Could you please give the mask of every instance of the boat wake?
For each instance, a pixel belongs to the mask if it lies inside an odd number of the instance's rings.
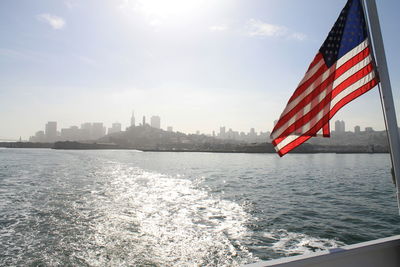
[[[271,239],[272,246],[270,248],[277,253],[282,254],[286,256],[298,255],[310,253],[325,250],[342,246],[346,245],[339,241],[331,239],[318,238],[306,235],[307,234],[289,232],[283,229],[278,229],[265,234],[265,238]]]
[[[241,206],[233,202],[224,200],[211,196],[205,191],[195,188],[192,181],[146,171],[139,168],[113,164],[101,172],[108,177],[108,181],[102,190],[91,191],[91,206],[95,209],[98,216],[93,223],[93,232],[88,238],[85,249],[75,253],[76,256],[90,265],[145,265],[168,266],[238,266],[256,260],[241,242],[248,230],[245,225],[248,219],[248,215]]]

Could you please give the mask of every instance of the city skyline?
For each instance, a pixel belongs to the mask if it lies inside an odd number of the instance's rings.
[[[322,11],[318,0],[309,0],[300,2],[272,0],[268,1],[256,0],[249,3],[243,0],[227,1],[195,0],[184,3],[173,0],[167,9],[160,0],[145,1],[141,0],[93,1],[60,0],[19,1],[4,0],[0,4],[0,17],[2,32],[0,39],[0,138],[26,139],[47,121],[57,120],[60,127],[68,127],[82,121],[101,121],[107,126],[124,117],[120,123],[125,126],[130,124],[129,115],[133,107],[145,114],[157,114],[163,118],[169,118],[164,127],[173,125],[174,130],[185,132],[211,132],[220,127],[221,122],[238,131],[246,131],[253,127],[262,131],[269,131],[283,109],[310,61],[326,36],[345,0],[325,2]],[[400,82],[400,53],[397,48],[398,41],[396,10],[400,9],[400,2],[393,0],[377,2],[379,11],[386,15],[380,17],[395,101],[399,118]],[[384,126],[378,90],[375,88],[339,112],[332,120],[343,119],[349,128],[359,125],[368,125],[377,130],[383,130]],[[310,15],[315,19],[309,20]]]
[[[173,132],[173,126],[169,125],[161,126],[161,117],[157,115],[152,115],[150,118],[150,122],[146,120],[146,115],[143,115],[141,123],[137,123],[134,110],[130,118],[130,123],[124,128],[120,122],[113,122],[110,128],[102,122],[86,122],[80,123],[80,127],[75,125],[71,125],[66,128],[58,128],[58,121],[48,121],[45,125],[43,130],[39,130],[37,131],[27,139],[31,142],[42,142],[71,141],[95,140],[103,137],[107,135],[124,131],[131,127],[141,126],[145,125],[156,129],[160,129],[169,132]],[[238,131],[233,128],[224,126],[220,126],[219,129],[215,129],[208,133],[197,130],[194,132],[181,132],[185,134],[191,134],[204,135],[221,139],[227,139],[247,141],[270,141],[270,131],[256,130],[253,126],[247,131]],[[363,131],[360,125],[354,126],[353,131],[350,130],[346,131],[345,121],[341,120],[336,120],[335,122],[331,121],[333,132],[335,134],[342,134],[348,132],[359,133]],[[364,126],[364,132],[372,132],[376,130],[370,126]],[[0,138],[0,140],[7,140],[7,138]],[[23,140],[20,136],[19,140]],[[8,139],[11,140],[18,140],[16,139]]]

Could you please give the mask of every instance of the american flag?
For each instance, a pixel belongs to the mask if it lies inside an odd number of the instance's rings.
[[[329,121],[343,106],[373,88],[379,81],[371,51],[363,9],[360,0],[348,0],[340,15],[314,59],[311,63],[305,75],[294,92],[271,133],[272,143],[280,156],[284,155],[312,137],[319,135],[330,137]]]

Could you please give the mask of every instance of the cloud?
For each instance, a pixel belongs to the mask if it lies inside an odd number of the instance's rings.
[[[266,36],[270,37],[277,36],[281,36],[286,35],[288,30],[287,28],[283,26],[265,23],[259,20],[254,19],[250,19],[247,23],[248,33],[249,36]]]
[[[289,39],[294,39],[299,41],[303,41],[307,38],[305,34],[297,32],[293,32],[285,26],[273,24],[266,23],[260,20],[253,19],[249,19],[247,22],[246,27],[246,32],[248,36],[253,37],[281,37]]]
[[[42,22],[49,24],[53,29],[58,30],[64,28],[66,23],[64,19],[60,17],[53,15],[45,13],[44,14],[40,14],[36,16],[37,19]]]
[[[227,30],[228,27],[225,25],[212,25],[214,26],[210,26],[209,29],[210,31],[215,32],[219,32]]]
[[[307,39],[307,36],[305,34],[296,32],[294,33],[292,33],[289,37],[289,38],[301,41],[303,41]]]

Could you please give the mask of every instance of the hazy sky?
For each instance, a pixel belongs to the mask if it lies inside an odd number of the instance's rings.
[[[271,130],[274,120],[278,118],[288,100],[329,31],[346,1],[339,0],[100,0],[0,0],[0,138],[27,138],[43,128],[46,121],[57,120],[60,128],[87,122],[101,121],[109,128],[112,122],[121,122],[124,128],[129,124],[131,113],[135,109],[137,122],[143,116],[160,115],[162,129],[171,124],[176,131],[209,133],[221,126],[247,132],[253,126],[258,132]],[[400,111],[400,84],[399,19],[400,1],[396,0],[377,1],[397,110]],[[345,120],[347,129],[358,125],[384,129],[378,92],[376,88],[344,107],[334,118]]]

